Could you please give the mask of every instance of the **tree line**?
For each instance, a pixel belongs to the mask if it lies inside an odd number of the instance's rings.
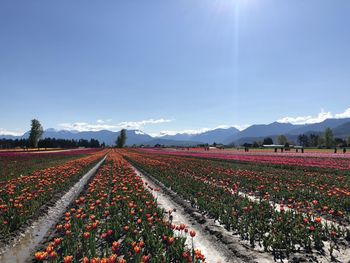
[[[335,138],[331,128],[326,128],[324,132],[319,134],[312,133],[310,134],[299,134],[297,137],[297,142],[299,146],[308,147],[328,148],[339,147],[350,147],[350,136],[346,139],[342,138]],[[289,147],[289,145],[295,145],[295,142],[289,141],[285,135],[279,135],[276,140],[278,145],[284,145],[285,147]],[[272,137],[266,137],[262,142],[254,141],[251,147],[260,147],[263,145],[270,145],[274,144]]]
[[[326,128],[323,134],[310,134],[309,136],[305,134],[300,134],[298,137],[298,141],[299,145],[306,147],[323,147],[327,148],[338,147],[349,147],[350,145],[350,136],[346,139],[342,138],[337,138],[335,137],[331,128]]]
[[[31,128],[28,139],[0,139],[0,148],[31,148],[29,147],[38,148],[78,148],[76,147],[94,148],[105,147],[105,143],[101,143],[96,139],[92,139],[88,140],[84,139],[77,140],[71,139],[65,139],[47,138],[41,139],[44,131],[42,125],[36,118],[31,121]]]
[[[100,143],[98,140],[94,139],[87,140],[85,139],[76,140],[72,139],[65,139],[47,138],[43,138],[45,139],[40,139],[38,142],[37,147],[42,148],[79,148],[77,147],[94,148],[105,147],[105,143]],[[4,149],[4,148],[8,149],[13,148],[28,148],[33,147],[29,139],[0,139],[0,148]]]
[[[28,139],[20,138],[22,139],[0,139],[0,148],[4,148],[8,149],[21,147],[19,148],[75,148],[79,147],[92,148],[106,147],[105,142],[101,143],[96,139],[89,139],[91,140],[81,139],[77,140],[71,139],[66,139],[46,138],[42,139],[42,137],[44,130],[40,122],[36,119],[31,119],[31,127]],[[122,129],[115,143],[117,148],[124,148],[127,139],[126,129]]]

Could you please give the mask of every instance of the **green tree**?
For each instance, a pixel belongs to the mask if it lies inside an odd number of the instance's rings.
[[[326,128],[324,134],[325,146],[328,148],[332,147],[336,144],[335,143],[333,132],[331,128]]]
[[[350,135],[347,139],[347,143],[350,148]]]
[[[346,139],[345,141],[343,138],[334,138],[334,142],[336,147],[346,147],[347,145]]]
[[[324,147],[325,145],[325,141],[324,136],[319,136],[318,139],[318,145],[317,143],[318,147]]]
[[[310,146],[313,147],[317,147],[319,142],[319,135],[315,134],[310,134],[309,137]]]
[[[31,119],[31,128],[29,136],[29,142],[30,146],[35,148],[38,147],[38,143],[40,138],[42,137],[43,133],[43,128],[41,124],[37,119],[33,119],[32,121]]]
[[[126,142],[127,137],[126,134],[126,129],[122,129],[120,132],[119,136],[117,137],[116,144],[117,148],[123,148]]]
[[[285,145],[288,141],[286,136],[284,135],[279,135],[277,138],[277,140],[278,144],[283,145]]]
[[[253,148],[259,148],[260,146],[259,142],[255,141],[254,141],[252,145]]]
[[[300,134],[298,137],[298,141],[300,146],[307,147],[309,146],[309,143],[308,136],[304,134]]]
[[[272,138],[268,137],[266,137],[265,139],[264,137],[263,145],[272,145],[273,143],[273,142]]]

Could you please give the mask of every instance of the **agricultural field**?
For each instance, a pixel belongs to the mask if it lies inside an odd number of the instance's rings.
[[[189,156],[203,158],[226,160],[228,161],[245,162],[257,163],[266,165],[287,166],[291,166],[325,168],[336,170],[350,170],[350,154],[335,154],[320,152],[297,153],[293,152],[275,153],[270,150],[264,150],[252,152],[248,152],[231,150],[214,150],[206,151],[201,148],[189,148],[188,150],[182,149],[163,149],[147,148],[142,150],[150,153],[154,153],[178,156]]]
[[[257,166],[251,162],[240,164],[199,158],[163,155],[146,155],[141,152],[139,153],[128,153],[127,156],[132,156],[131,160],[137,160],[137,163],[142,162],[149,169],[153,166],[151,174],[158,173],[164,173],[164,177],[174,184],[178,183],[174,176],[179,179],[190,180],[221,188],[227,191],[240,192],[246,193],[259,199],[263,199],[295,209],[301,212],[306,212],[311,211],[344,224],[350,224],[350,178],[347,172],[315,170],[310,171],[303,169],[287,169],[272,167]],[[166,171],[176,171],[174,174],[166,175]],[[253,162],[260,162],[258,158]]]
[[[0,220],[1,224],[0,233],[0,240],[5,241],[12,234],[30,220],[38,216],[41,207],[46,204],[50,203],[54,199],[59,197],[62,192],[68,189],[90,168],[100,159],[106,154],[106,151],[86,150],[79,150],[75,151],[67,151],[63,152],[34,154],[28,153],[8,153],[4,152],[0,153],[1,174],[0,187]]]
[[[348,262],[350,258],[350,182],[349,171],[346,166],[347,157],[335,158],[314,155],[310,156],[274,155],[270,153],[246,154],[234,153],[202,152],[198,150],[154,149],[120,149],[88,150],[84,152],[46,153],[31,155],[5,153],[1,161],[9,163],[7,171],[17,162],[23,164],[11,176],[1,181],[0,200],[1,241],[0,254],[1,262],[80,262],[274,262]],[[48,224],[40,214],[62,198],[64,192],[74,192],[65,206],[60,206]],[[31,245],[26,244],[26,227],[38,229],[40,238],[32,238]],[[83,180],[78,189],[73,188]],[[16,249],[23,250],[19,255]],[[42,223],[35,225],[36,220]]]
[[[4,181],[21,176],[30,174],[34,171],[46,168],[55,166],[66,162],[70,160],[76,159],[93,153],[97,151],[96,149],[78,149],[73,150],[50,151],[30,152],[8,151],[0,151],[0,181]]]
[[[241,0],[123,1],[44,1],[2,0],[0,4],[0,31],[3,40],[0,45],[0,263],[350,263],[350,48],[350,1]]]
[[[193,207],[197,208],[203,213],[213,218],[243,240],[248,241],[253,250],[257,247],[271,253],[275,259],[289,258],[296,253],[328,253],[329,259],[335,259],[337,252],[346,253],[341,260],[345,260],[349,257],[350,225],[350,181],[347,167],[349,159],[331,159],[316,157],[274,157],[267,155],[225,155],[197,153],[143,149],[139,151],[128,151],[123,154],[137,167],[146,173],[150,174],[177,193],[184,199],[189,201]]]
[[[157,205],[155,198],[125,160],[118,153],[114,152],[109,154],[107,159],[87,188],[75,201],[73,205],[65,212],[64,217],[56,226],[55,235],[44,250],[35,253],[36,261],[61,262],[171,262],[202,262],[204,258],[199,251],[185,245],[186,237],[194,238],[196,233],[183,226],[176,226],[165,219],[164,212]]]

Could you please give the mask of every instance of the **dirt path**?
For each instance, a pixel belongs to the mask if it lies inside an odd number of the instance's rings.
[[[204,220],[203,216],[187,207],[183,203],[179,203],[178,198],[174,198],[175,192],[170,196],[164,187],[159,187],[158,182],[153,178],[141,172],[133,166],[135,171],[151,189],[159,189],[159,191],[152,191],[153,194],[157,199],[159,206],[163,208],[167,211],[174,210],[172,214],[173,218],[173,223],[176,225],[183,223],[192,230],[196,231],[196,236],[194,239],[194,244],[195,248],[200,249],[205,256],[208,263],[249,262],[257,262],[261,263],[274,262],[272,257],[266,254],[253,251],[241,244],[238,238],[234,236],[213,220],[206,218]],[[186,243],[191,247],[191,240],[189,239]]]
[[[65,194],[55,204],[55,205],[49,208],[46,214],[39,218],[29,226],[26,229],[22,234],[17,237],[7,246],[0,251],[0,263],[20,263],[28,261],[28,259],[32,258],[36,247],[41,243],[50,228],[51,230],[66,210],[70,203],[74,201],[92,176],[93,176],[104,161],[106,156],[100,161],[88,172]]]

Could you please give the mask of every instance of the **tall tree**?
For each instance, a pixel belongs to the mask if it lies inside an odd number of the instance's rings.
[[[117,137],[116,144],[117,148],[123,148],[126,142],[127,137],[126,134],[126,129],[122,129],[120,132],[119,136]]]
[[[252,145],[253,148],[257,148],[261,146],[260,145],[259,142],[255,141],[254,141]]]
[[[333,147],[335,144],[333,132],[331,128],[326,128],[324,134],[325,146],[328,148]]]
[[[300,146],[307,147],[309,146],[309,143],[308,136],[304,134],[300,134],[298,137],[298,141]]]
[[[318,139],[318,146],[320,147],[324,147],[325,145],[325,140],[324,136],[319,136]]]
[[[39,146],[38,145],[39,140],[42,136],[43,132],[43,128],[40,122],[36,119],[32,119],[31,122],[31,128],[29,138],[30,147],[31,146],[35,148]]]
[[[334,138],[334,143],[336,147],[346,147],[347,145],[347,143],[345,139],[341,138]]]
[[[310,146],[313,147],[317,147],[319,142],[319,135],[315,134],[310,134],[309,137]]]
[[[265,139],[264,137],[263,145],[272,145],[273,143],[273,142],[272,138],[268,137],[266,137]]]
[[[277,140],[278,144],[283,145],[285,145],[288,141],[286,136],[284,135],[279,135],[277,138]]]

